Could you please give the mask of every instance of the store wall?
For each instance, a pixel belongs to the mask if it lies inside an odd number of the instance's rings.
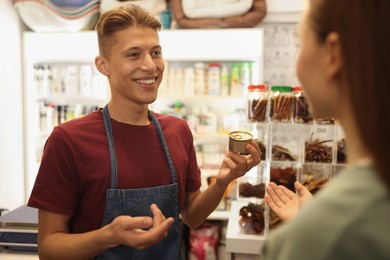
[[[23,140],[23,101],[22,82],[21,59],[21,24],[17,13],[12,3],[12,0],[0,0],[0,30],[2,35],[0,42],[0,112],[1,119],[0,128],[0,208],[14,209],[25,203],[26,195],[24,191],[24,173]]]

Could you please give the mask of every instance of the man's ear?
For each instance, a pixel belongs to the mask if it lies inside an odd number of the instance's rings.
[[[95,65],[99,72],[108,77],[110,75],[109,70],[107,67],[106,63],[106,59],[99,55],[95,59]]]
[[[335,78],[339,77],[342,70],[342,66],[343,64],[342,59],[340,42],[338,33],[334,32],[330,32],[327,36],[325,40],[326,53],[327,57],[327,68],[328,76],[331,78]]]

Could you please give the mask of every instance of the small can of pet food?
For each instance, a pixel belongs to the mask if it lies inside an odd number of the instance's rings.
[[[249,153],[246,148],[247,144],[250,144],[253,138],[253,135],[247,132],[243,131],[234,131],[229,133],[229,150],[237,153],[241,155],[248,155]]]

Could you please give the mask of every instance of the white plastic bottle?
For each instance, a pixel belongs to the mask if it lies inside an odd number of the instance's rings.
[[[208,91],[208,95],[214,96],[219,95],[220,95],[220,81],[221,69],[220,64],[216,63],[210,63],[208,69],[208,87],[207,85]]]

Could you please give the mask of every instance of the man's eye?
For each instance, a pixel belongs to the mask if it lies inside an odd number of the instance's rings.
[[[139,55],[139,53],[128,53],[127,56],[130,57],[138,57]]]
[[[153,56],[161,56],[162,54],[162,52],[160,51],[154,51],[153,54]]]

